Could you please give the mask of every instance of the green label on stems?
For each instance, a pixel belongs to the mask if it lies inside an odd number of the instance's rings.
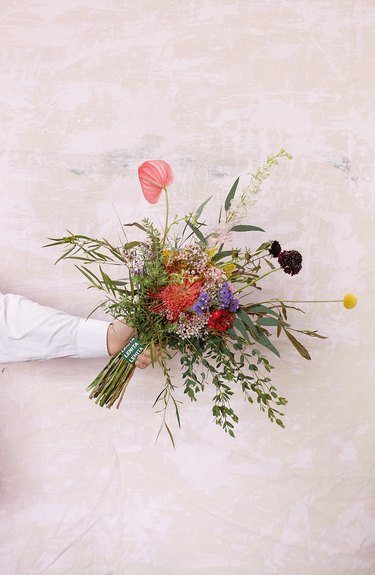
[[[145,349],[137,338],[132,337],[128,343],[124,347],[121,351],[121,354],[129,363],[134,364],[137,358],[143,351]]]

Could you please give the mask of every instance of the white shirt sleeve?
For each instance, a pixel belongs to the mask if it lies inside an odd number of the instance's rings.
[[[70,315],[46,306],[42,306],[19,295],[9,294],[4,295],[0,293],[0,363],[18,362],[32,360],[42,360],[65,357],[85,358],[104,357],[109,357],[107,346],[107,333],[109,322],[82,318]]]

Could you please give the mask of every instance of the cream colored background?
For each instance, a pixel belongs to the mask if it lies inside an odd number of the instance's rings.
[[[160,386],[160,371],[137,374],[120,411],[102,411],[87,399],[85,388],[104,362],[67,360],[4,366],[1,375],[1,545],[0,568],[1,575],[300,575],[371,575],[375,574],[374,359],[374,105],[375,4],[373,0],[262,1],[250,0],[0,0],[1,83],[1,292],[16,292],[74,314],[87,315],[98,299],[70,262],[53,266],[60,252],[41,248],[50,236],[63,236],[65,229],[115,238],[121,222],[149,217],[163,219],[163,206],[150,207],[141,197],[135,169],[143,160],[161,158],[171,162],[176,175],[170,198],[175,211],[183,214],[211,194],[215,195],[206,214],[211,222],[236,175],[255,169],[269,155],[284,147],[295,157],[275,168],[247,221],[267,229],[266,238],[278,238],[284,247],[302,251],[305,265],[299,277],[273,276],[264,285],[268,294],[301,299],[339,298],[347,291],[357,292],[361,304],[351,313],[338,304],[307,307],[303,325],[328,335],[330,339],[306,341],[314,360],[306,363],[283,341],[272,380],[289,401],[284,432],[239,398],[234,402],[241,419],[234,441],[212,423],[210,390],[194,405],[184,401],[182,433],[172,422],[178,449],[174,452],[165,436],[155,445],[160,418],[150,408]],[[255,247],[266,236],[249,237]]]

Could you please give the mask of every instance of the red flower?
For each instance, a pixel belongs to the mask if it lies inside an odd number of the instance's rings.
[[[219,309],[212,312],[208,322],[208,327],[215,330],[220,332],[224,332],[228,330],[232,326],[234,318],[234,314],[227,311],[228,310],[223,310]]]
[[[138,175],[144,196],[149,203],[154,204],[158,201],[161,193],[163,189],[173,182],[173,172],[171,166],[166,162],[162,160],[145,161],[138,169]]]
[[[153,292],[148,295],[153,298],[160,300],[151,306],[151,308],[154,312],[159,313],[165,312],[168,320],[173,322],[177,320],[180,314],[190,308],[194,304],[200,293],[202,285],[200,281],[191,282],[187,279],[184,279],[182,284],[172,284],[168,285],[159,292]]]

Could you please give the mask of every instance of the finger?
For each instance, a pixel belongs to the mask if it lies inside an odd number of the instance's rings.
[[[147,360],[151,358],[151,353],[149,349],[145,349],[139,357],[142,358],[148,359]]]
[[[144,369],[148,367],[150,363],[150,361],[143,360],[139,358],[138,358],[135,363],[135,365],[137,368]]]

